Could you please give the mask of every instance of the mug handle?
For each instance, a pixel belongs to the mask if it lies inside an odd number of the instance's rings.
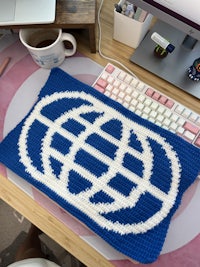
[[[67,41],[71,43],[72,45],[72,49],[65,49],[65,56],[71,56],[75,54],[77,48],[77,44],[76,40],[73,35],[72,35],[68,33],[62,33],[61,38],[62,43],[63,41]]]

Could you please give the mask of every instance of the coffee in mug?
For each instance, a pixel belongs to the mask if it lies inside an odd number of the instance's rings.
[[[63,33],[61,29],[55,29],[45,28],[41,29],[34,28],[30,29],[20,29],[19,36],[22,43],[29,51],[34,61],[41,67],[50,69],[57,66],[61,65],[65,58],[66,57],[74,55],[76,51],[77,46],[75,38],[71,34],[67,33]],[[64,41],[68,42],[70,44],[70,48],[65,48]]]

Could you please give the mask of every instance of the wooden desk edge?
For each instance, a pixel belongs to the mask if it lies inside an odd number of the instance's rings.
[[[98,266],[105,267],[113,267],[113,264],[106,259],[71,230],[65,226],[62,222],[59,221],[52,215],[24,192],[9,180],[0,174],[0,198],[16,210],[31,222],[41,229],[46,234],[53,239],[74,256],[87,266],[90,267]]]
[[[12,27],[10,26],[1,26],[0,24],[0,29],[7,29],[12,31],[15,30],[19,30],[22,28],[48,28],[46,29],[60,28],[63,30],[69,30],[80,29],[84,29],[88,30],[89,36],[89,40],[90,52],[92,53],[96,53],[96,25],[91,23],[92,24],[61,24],[57,25],[53,24],[37,24],[33,26],[34,25],[13,25]]]

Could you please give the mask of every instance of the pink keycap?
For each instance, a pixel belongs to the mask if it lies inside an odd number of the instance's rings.
[[[160,94],[157,92],[155,92],[152,97],[154,100],[158,100],[160,98]]]
[[[106,68],[106,70],[108,73],[112,73],[114,70],[115,69],[114,66],[110,65],[109,64]]]
[[[186,122],[183,127],[187,130],[191,132],[196,135],[199,131],[200,129],[200,128],[194,125],[189,122]]]
[[[101,78],[100,77],[97,81],[97,85],[98,85],[105,89],[108,84],[109,83],[105,80]]]
[[[195,142],[195,145],[199,147],[200,147],[200,135],[199,135]]]
[[[153,95],[154,91],[152,88],[148,88],[145,93],[147,96],[151,97]]]
[[[97,84],[96,85],[95,83],[94,88],[102,93],[104,93],[105,89],[100,86]]]
[[[167,97],[163,96],[161,96],[159,100],[160,103],[164,105],[167,101]]]
[[[165,106],[171,109],[174,105],[174,101],[169,99],[168,99],[166,103],[165,102]]]

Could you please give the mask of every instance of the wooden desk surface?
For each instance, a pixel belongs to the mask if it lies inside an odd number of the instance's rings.
[[[57,242],[81,261],[89,267],[111,267],[113,265],[70,230],[68,229],[52,215],[34,201],[8,180],[1,176],[0,177],[0,197],[11,206],[40,228],[44,232]],[[200,101],[161,79],[146,71],[128,61],[133,51],[133,49],[122,44],[112,39],[113,29],[113,8],[116,1],[112,0],[109,1],[105,1],[102,10],[102,51],[105,55],[120,61],[133,71],[140,79],[158,89],[169,96],[173,98],[197,112],[200,113]],[[102,58],[98,53],[93,54],[88,51],[88,45],[85,39],[85,33],[77,32],[75,34],[78,41],[78,51],[84,54],[88,57],[102,65],[106,65],[108,60]],[[101,0],[97,0],[98,4]]]
[[[64,25],[68,24],[69,26],[70,27],[74,25],[78,25],[76,26],[79,27],[84,24],[94,24],[95,22],[95,13],[96,5],[95,0],[90,0],[86,1],[82,0],[77,1],[69,0],[57,0],[57,4],[56,19],[54,24],[60,25]]]

